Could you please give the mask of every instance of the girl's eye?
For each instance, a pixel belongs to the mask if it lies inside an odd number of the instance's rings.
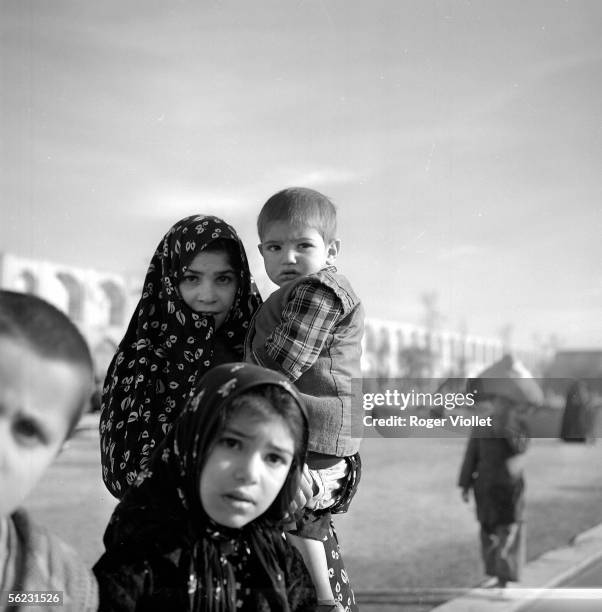
[[[220,285],[227,285],[233,282],[234,278],[231,276],[227,275],[223,275],[216,278],[216,283]]]
[[[282,456],[276,453],[272,453],[268,454],[267,459],[268,463],[270,463],[274,465],[282,465],[286,464],[286,459]]]
[[[44,435],[36,425],[35,423],[28,419],[19,419],[14,426],[14,432],[23,446],[34,446],[44,442],[45,440]]]

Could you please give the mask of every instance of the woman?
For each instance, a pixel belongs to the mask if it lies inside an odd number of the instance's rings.
[[[141,470],[147,466],[153,450],[166,434],[202,375],[214,365],[242,359],[244,339],[250,320],[261,301],[251,276],[243,244],[232,227],[220,219],[212,216],[197,215],[184,218],[173,225],[160,242],[150,262],[140,299],[127,330],[109,367],[103,390],[100,425],[102,473],[106,486],[115,497],[121,498]]]

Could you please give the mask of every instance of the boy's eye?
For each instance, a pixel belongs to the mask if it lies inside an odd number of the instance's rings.
[[[266,247],[266,250],[269,252],[276,252],[280,250],[280,246],[279,245],[271,244]]]
[[[45,438],[43,433],[35,423],[29,419],[19,419],[15,424],[13,428],[15,434],[23,446],[34,446],[44,442]]]
[[[219,444],[226,448],[236,449],[241,447],[241,441],[236,438],[231,437],[227,436],[224,436],[220,439]]]
[[[299,248],[304,249],[309,249],[314,247],[315,246],[311,243],[301,243],[299,246]]]

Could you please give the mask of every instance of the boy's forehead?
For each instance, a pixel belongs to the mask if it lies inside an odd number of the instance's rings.
[[[82,366],[62,360],[53,359],[40,355],[28,343],[5,336],[0,336],[0,380],[4,389],[16,403],[15,408],[24,409],[29,412],[42,414],[50,408],[63,418],[69,419],[79,407],[85,394],[89,391],[91,383],[91,374]]]
[[[293,240],[303,238],[322,239],[322,235],[318,229],[312,225],[301,223],[291,223],[287,221],[274,221],[267,226],[262,239],[263,242],[272,241]]]

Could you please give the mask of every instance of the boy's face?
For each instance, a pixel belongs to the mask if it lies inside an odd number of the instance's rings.
[[[333,240],[326,245],[320,233],[315,228],[304,226],[294,227],[283,221],[278,221],[270,224],[264,234],[259,250],[263,257],[266,271],[271,281],[281,286],[299,277],[315,273],[327,265],[334,264],[340,248],[340,240]]]
[[[5,336],[0,338],[0,516],[7,516],[15,510],[33,488],[60,450],[69,429],[71,419],[83,399],[84,383],[81,370],[74,365],[61,361],[56,361],[39,356],[25,344]]]

